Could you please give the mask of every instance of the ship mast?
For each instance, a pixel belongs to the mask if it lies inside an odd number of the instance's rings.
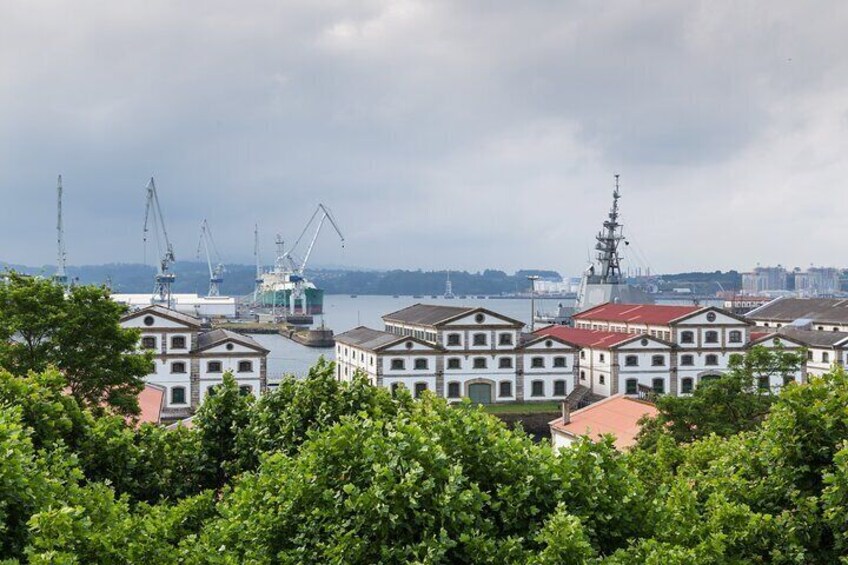
[[[607,219],[603,225],[603,229],[596,237],[597,243],[595,247],[598,252],[597,257],[600,271],[597,275],[599,284],[618,284],[622,283],[618,246],[624,238],[621,232],[622,225],[618,221],[619,214],[618,207],[618,201],[620,197],[619,180],[619,175],[615,174],[615,188],[613,192],[613,203]]]

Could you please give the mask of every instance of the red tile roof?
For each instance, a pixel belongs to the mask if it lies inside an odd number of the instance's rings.
[[[654,405],[646,402],[620,395],[615,395],[571,413],[569,424],[563,424],[562,417],[550,422],[551,432],[559,432],[576,437],[587,435],[593,440],[598,439],[605,434],[613,434],[616,438],[615,443],[616,449],[623,450],[635,444],[636,437],[640,429],[638,422],[644,415],[655,416],[659,412]]]
[[[676,319],[703,309],[704,308],[697,306],[646,305],[606,303],[574,315],[574,320],[594,320],[614,322],[620,322],[641,323],[655,325],[665,325]]]
[[[543,328],[535,332],[538,335],[544,335],[556,337],[582,347],[594,347],[607,348],[631,339],[639,334],[631,334],[620,332],[614,332],[574,328],[565,326],[555,325]]]
[[[140,412],[138,419],[138,424],[147,422],[156,424],[160,422],[161,413],[164,403],[165,388],[160,386],[151,384],[146,384],[144,388],[140,393],[138,397]]]

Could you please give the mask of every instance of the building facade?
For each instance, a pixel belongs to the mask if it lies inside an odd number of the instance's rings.
[[[481,403],[564,399],[570,391],[577,365],[577,346],[559,338],[522,333],[523,323],[483,308],[472,308],[422,305],[418,304],[383,317],[385,328],[381,330],[360,327],[336,336],[336,376],[341,380],[350,380],[356,371],[364,373],[374,385],[395,389],[404,386],[417,396],[427,389],[450,400],[459,400],[466,397]]]
[[[258,395],[267,388],[267,359],[268,351],[251,338],[223,329],[202,331],[200,319],[160,306],[150,306],[128,314],[122,318],[121,325],[126,328],[135,328],[141,331],[139,347],[154,352],[154,367],[152,372],[145,377],[146,382],[157,385],[164,390],[164,403],[162,411],[162,421],[189,417],[210,393],[211,388],[222,382],[224,373],[230,370],[244,393]]]

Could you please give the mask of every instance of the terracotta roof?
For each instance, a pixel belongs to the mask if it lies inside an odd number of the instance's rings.
[[[614,322],[621,322],[640,323],[656,325],[665,325],[679,318],[703,309],[703,307],[695,306],[679,306],[667,305],[606,303],[573,315],[574,320],[594,320]]]
[[[622,450],[630,447],[635,444],[636,437],[640,429],[638,422],[643,416],[656,416],[658,409],[652,404],[619,394],[608,398],[571,413],[569,424],[563,424],[561,417],[549,423],[552,432],[558,432],[575,437],[586,435],[591,439],[595,440],[606,434],[611,434],[615,436],[615,445],[617,449]]]
[[[211,331],[202,333],[198,336],[198,345],[196,351],[203,350],[228,341],[232,341],[267,353],[270,351],[250,337],[225,329],[216,329]]]
[[[156,424],[160,422],[161,412],[164,405],[165,391],[164,387],[148,383],[139,394],[138,399],[140,410],[140,414],[138,418],[138,424],[146,423],[152,423]]]
[[[563,340],[581,347],[585,347],[608,348],[633,339],[639,337],[647,337],[640,334],[632,334],[620,332],[615,332],[574,328],[565,326],[555,325],[536,330],[536,334],[556,337]]]

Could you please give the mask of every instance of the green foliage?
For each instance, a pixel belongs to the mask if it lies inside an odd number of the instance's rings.
[[[735,354],[731,359],[728,372],[712,382],[704,381],[695,390],[691,396],[662,396],[656,399],[656,405],[659,410],[658,417],[645,420],[640,438],[641,448],[650,448],[662,434],[669,434],[678,442],[688,442],[715,434],[725,437],[744,431],[755,429],[769,412],[770,408],[776,397],[771,388],[758,386],[761,381],[767,382],[776,375],[783,381],[790,380],[803,362],[803,355],[779,348],[769,349],[762,346],[755,346],[743,356]]]
[[[47,279],[26,276],[11,272],[6,282],[0,285],[0,365],[19,377],[43,371],[52,365],[61,372],[72,394],[81,404],[96,410],[107,404],[121,414],[136,414],[138,410],[137,395],[144,386],[142,377],[150,371],[151,361],[150,353],[137,352],[138,331],[122,328],[119,323],[125,307],[111,300],[105,287],[75,286],[66,295],[63,287]]]

